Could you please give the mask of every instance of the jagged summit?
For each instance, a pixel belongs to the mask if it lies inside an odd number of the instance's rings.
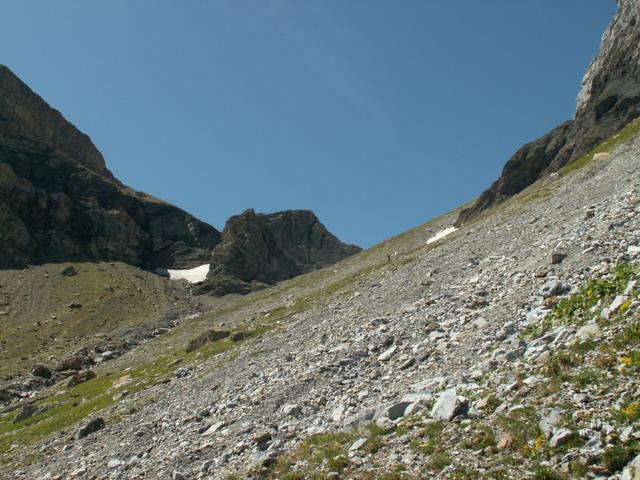
[[[344,244],[327,230],[312,211],[304,210],[289,210],[266,214],[257,213],[251,208],[239,215],[233,216],[227,221],[223,231],[221,243],[214,248],[211,259],[211,268],[208,279],[201,289],[217,294],[232,293],[246,293],[337,262],[360,251],[359,247]]]
[[[573,119],[560,125],[544,136],[523,146],[505,165],[500,177],[468,208],[461,212],[456,223],[461,225],[476,217],[481,212],[521,191],[539,179],[582,157],[601,142],[622,128],[640,115],[640,29],[638,25],[640,18],[640,0],[621,0],[618,4],[618,10],[602,39],[599,51],[585,74],[577,101],[577,109]]]

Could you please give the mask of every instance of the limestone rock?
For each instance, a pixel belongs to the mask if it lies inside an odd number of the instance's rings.
[[[451,420],[463,410],[467,406],[467,402],[459,398],[455,388],[449,389],[441,393],[435,403],[431,411],[431,417],[435,420]]]
[[[476,217],[480,212],[518,193],[539,179],[582,157],[597,145],[621,129],[640,115],[640,49],[636,48],[640,41],[640,29],[637,24],[640,13],[640,3],[636,0],[620,1],[618,11],[603,36],[599,51],[586,72],[577,101],[576,113],[573,119],[562,124],[541,138],[525,145],[507,162],[500,176],[476,201],[473,205],[460,213],[456,225],[461,225]]]
[[[227,222],[222,234],[222,242],[214,248],[211,258],[211,268],[207,280],[200,286],[200,290],[219,295],[230,293],[247,293],[264,287],[334,263],[360,251],[359,247],[344,244],[328,231],[312,212],[304,210],[293,210],[277,212],[272,214],[260,214],[250,209],[240,215],[232,216]]]

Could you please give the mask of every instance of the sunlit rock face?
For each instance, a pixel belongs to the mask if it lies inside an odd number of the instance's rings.
[[[523,146],[505,165],[500,177],[479,197],[473,205],[460,213],[456,224],[461,225],[476,217],[480,212],[514,195],[544,176],[557,171],[565,165],[583,156],[600,143],[621,129],[640,115],[640,17],[640,0],[619,0],[618,10],[602,38],[600,49],[585,74],[577,101],[577,108],[573,119],[562,124],[544,136]]]

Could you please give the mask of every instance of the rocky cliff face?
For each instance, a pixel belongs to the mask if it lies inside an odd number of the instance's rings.
[[[14,142],[29,141],[49,146],[52,151],[69,158],[94,172],[113,180],[113,176],[106,167],[104,159],[89,137],[78,130],[71,124],[56,110],[50,107],[41,97],[36,94],[4,65],[0,65],[0,136],[5,140],[13,140]]]
[[[68,122],[4,66],[0,66],[0,237],[0,268],[24,266],[28,264],[75,260],[118,260],[148,268],[189,268],[212,261],[212,267],[209,279],[204,289],[215,294],[245,293],[335,262],[357,252],[359,248],[343,244],[326,230],[313,213],[305,211],[289,211],[263,216],[250,211],[228,220],[223,236],[214,228],[173,206],[122,185],[106,167],[103,157],[88,137]]]
[[[256,214],[251,208],[240,215],[231,217],[226,223],[222,236],[222,242],[212,251],[210,276],[201,288],[215,294],[238,293],[246,293],[336,262],[360,251],[359,247],[344,244],[331,234],[311,211],[297,210],[278,212],[271,214]]]
[[[476,201],[471,207],[462,211],[456,223],[460,225],[474,218],[485,209],[502,201],[519,192],[547,174],[557,171],[565,165],[583,156],[601,142],[622,128],[640,115],[640,7],[640,0],[619,0],[617,13],[603,36],[600,49],[585,74],[577,101],[577,109],[573,119],[561,125],[543,137],[522,147],[506,164],[500,177]]]
[[[0,65],[0,225],[0,267],[21,267],[25,264],[76,259],[118,260],[146,267],[190,267],[208,261],[212,249],[221,239],[218,231],[176,207],[125,187],[115,179],[106,167],[103,158],[89,138],[64,119],[60,113],[50,107],[6,67]]]

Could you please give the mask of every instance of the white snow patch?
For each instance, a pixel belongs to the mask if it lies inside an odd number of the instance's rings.
[[[182,270],[173,270],[169,269],[167,271],[171,280],[180,280],[184,279],[193,284],[201,282],[205,280],[209,272],[210,266],[208,263],[203,265],[199,266],[192,269]]]
[[[439,240],[444,238],[458,230],[456,227],[451,226],[451,227],[445,229],[439,232],[429,239],[428,239],[426,243],[429,244],[433,243]]]

